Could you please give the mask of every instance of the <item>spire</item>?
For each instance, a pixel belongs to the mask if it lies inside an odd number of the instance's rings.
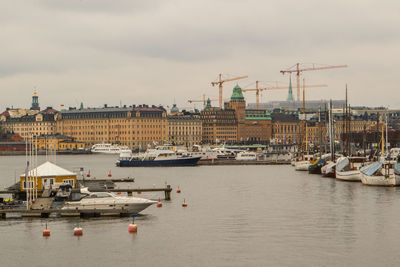
[[[206,108],[211,108],[211,102],[210,98],[208,98],[206,103],[206,107],[204,108],[208,109]]]
[[[32,101],[31,110],[40,110],[38,99],[37,91],[35,87],[34,93],[32,97]]]
[[[291,76],[288,77],[290,77],[290,81],[288,91],[288,96],[287,101],[294,101],[292,89]]]

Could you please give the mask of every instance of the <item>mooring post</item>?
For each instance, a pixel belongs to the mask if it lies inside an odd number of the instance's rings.
[[[170,193],[172,190],[170,185],[167,185],[167,187],[165,191],[164,190],[165,194],[165,200],[171,200],[170,195]]]

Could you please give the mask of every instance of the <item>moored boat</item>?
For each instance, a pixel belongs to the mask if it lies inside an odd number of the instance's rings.
[[[361,182],[366,185],[377,186],[400,186],[400,176],[396,175],[394,169],[395,161],[385,161],[383,162],[375,162],[372,164],[361,169]]]
[[[340,159],[339,157],[336,167],[336,179],[344,181],[348,181],[357,182],[361,181],[360,168],[361,168],[366,164],[366,160],[368,160],[364,157],[341,157]]]
[[[164,167],[187,166],[193,166],[197,165],[201,157],[195,157],[183,155],[179,155],[179,154],[173,151],[166,151],[168,150],[156,153],[148,153],[132,155],[132,153],[126,152],[120,154],[120,157],[116,164],[117,166],[122,167]]]
[[[119,154],[124,151],[130,151],[129,147],[125,146],[120,146],[116,144],[110,144],[102,143],[100,144],[96,144],[91,147],[91,153],[106,154]]]

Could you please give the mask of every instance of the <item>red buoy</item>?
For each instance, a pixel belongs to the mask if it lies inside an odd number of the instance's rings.
[[[86,177],[90,177],[90,173],[89,171],[86,175]]]
[[[83,234],[83,229],[80,227],[76,227],[73,229],[74,235],[75,236],[82,236]]]
[[[141,191],[138,191],[137,194],[141,194]]]
[[[181,191],[178,185],[178,190],[177,188],[176,193],[181,193]]]
[[[118,195],[121,195],[121,192],[117,192]]]
[[[185,200],[185,198],[183,204],[182,202],[182,207],[187,207],[188,205]]]
[[[49,229],[45,229],[44,231],[43,229],[43,236],[45,237],[49,237],[50,235],[50,230]]]
[[[129,224],[128,228],[128,232],[131,233],[137,233],[137,225],[133,223],[131,224]]]
[[[162,207],[162,202],[158,201],[157,203],[157,207]]]
[[[110,172],[109,170],[108,177],[112,177],[111,171]]]

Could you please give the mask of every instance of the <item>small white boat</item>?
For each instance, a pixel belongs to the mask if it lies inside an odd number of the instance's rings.
[[[342,157],[338,159],[336,166],[336,179],[344,181],[348,181],[357,182],[361,181],[360,169],[365,166],[367,158],[363,157]]]
[[[329,161],[326,165],[321,168],[321,172],[322,176],[327,177],[335,178],[335,173],[336,163],[332,161]]]
[[[188,155],[192,157],[200,157],[200,161],[213,161],[217,160],[217,155],[218,155],[217,151],[214,151],[209,148],[204,148],[198,145],[194,145],[192,148],[192,151],[188,152]]]
[[[256,153],[252,152],[244,151],[243,152],[239,152],[236,156],[235,159],[239,161],[253,161],[257,160],[257,156]]]
[[[361,169],[361,179],[362,183],[366,185],[377,186],[400,186],[400,176],[395,174],[394,167],[395,161],[385,161],[383,162],[375,162],[372,164]]]
[[[96,144],[91,147],[91,152],[93,153],[112,154],[119,154],[124,151],[130,151],[130,149],[126,146],[120,146],[116,144],[110,144],[103,143],[99,144]]]

